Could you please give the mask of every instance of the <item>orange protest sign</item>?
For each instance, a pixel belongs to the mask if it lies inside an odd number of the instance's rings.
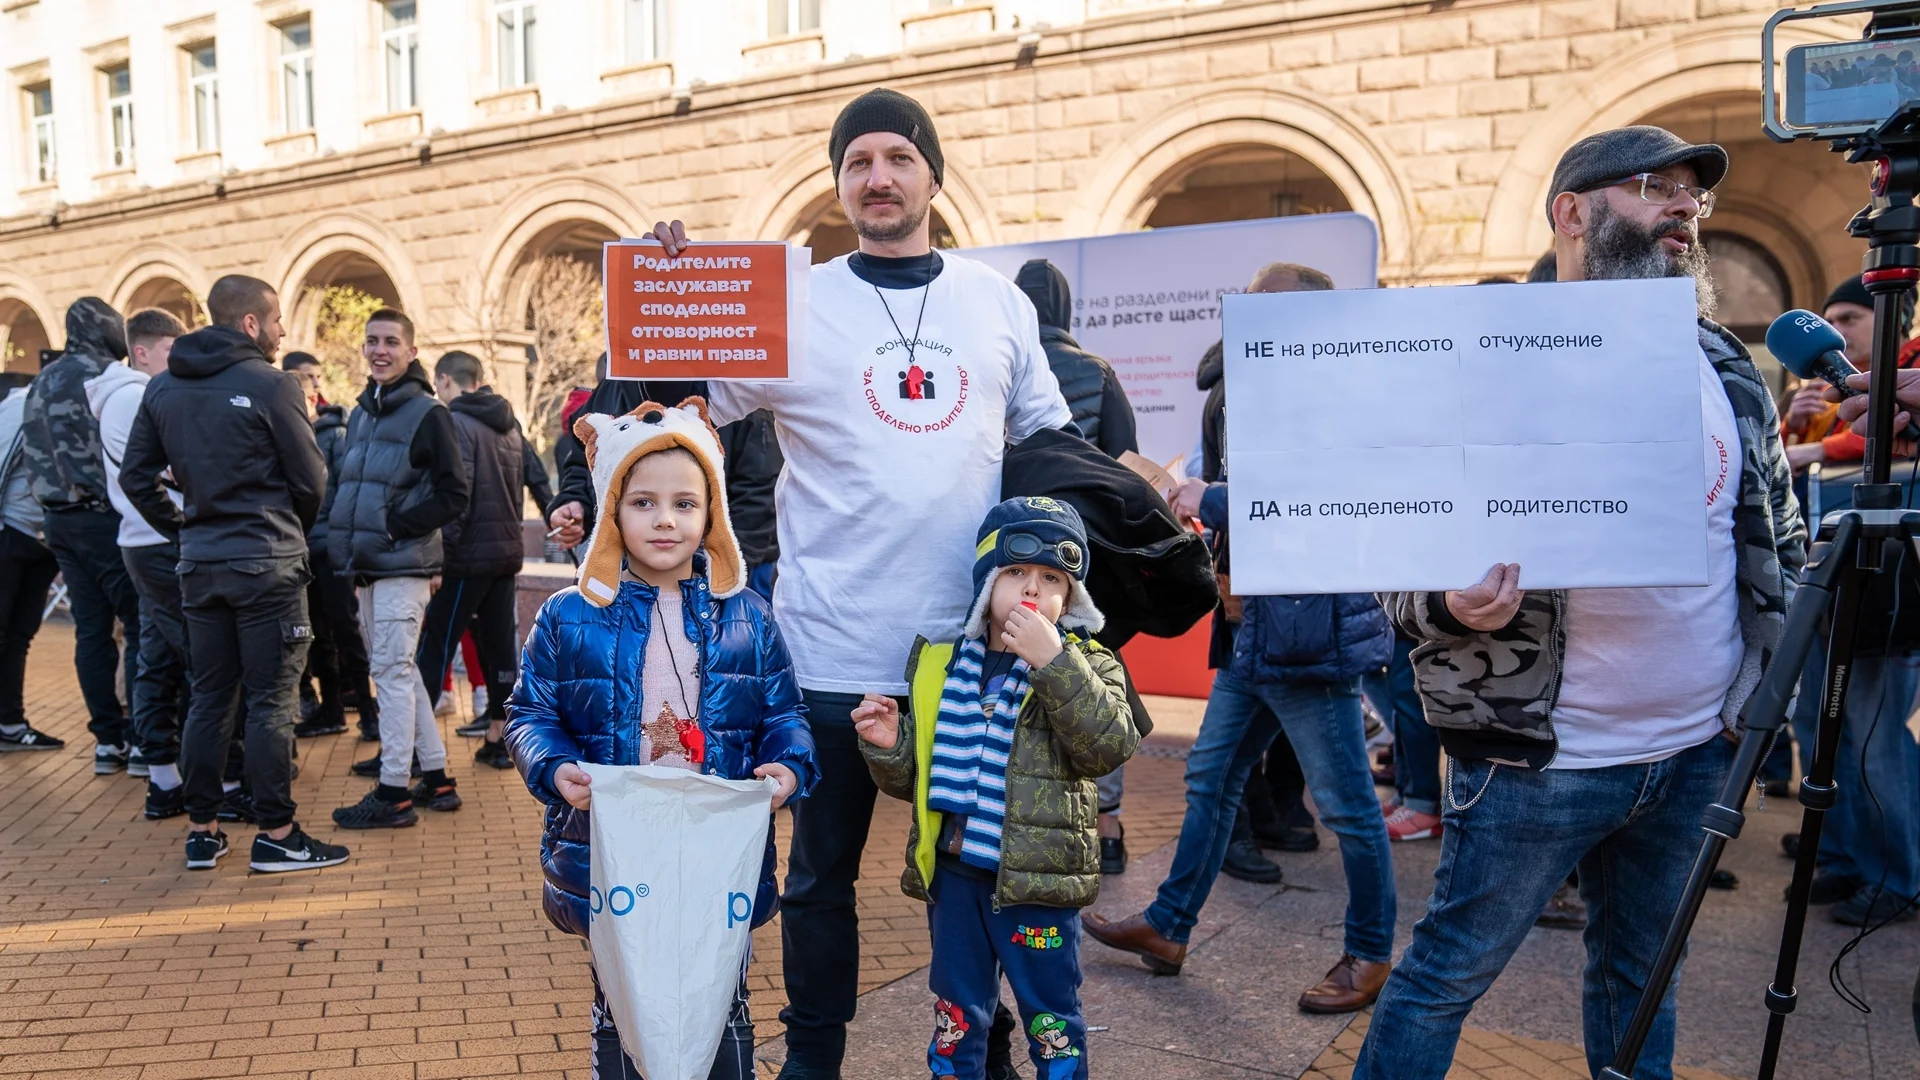
[[[695,243],[671,260],[657,241],[621,240],[604,244],[605,314],[610,378],[779,380],[790,377],[803,323],[805,299],[804,249],[793,249],[783,242]]]

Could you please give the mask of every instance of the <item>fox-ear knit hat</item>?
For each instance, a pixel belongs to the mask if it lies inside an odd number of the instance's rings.
[[[975,600],[963,633],[968,637],[984,637],[993,585],[1005,567],[1021,564],[1043,565],[1063,571],[1068,577],[1068,595],[1058,624],[1064,629],[1095,633],[1104,626],[1104,616],[1094,604],[1085,586],[1090,556],[1083,519],[1072,505],[1047,497],[1030,496],[1007,499],[989,510],[978,531],[973,577]]]
[[[617,522],[617,512],[629,472],[640,459],[650,454],[678,447],[690,452],[705,474],[709,498],[708,530],[703,542],[710,592],[717,598],[731,597],[743,589],[747,576],[741,552],[731,524],[726,495],[723,451],[702,397],[689,397],[673,408],[646,401],[627,414],[617,417],[600,414],[585,414],[575,419],[572,430],[583,443],[598,502],[597,515],[577,577],[582,595],[593,605],[606,607],[617,597],[626,553]]]

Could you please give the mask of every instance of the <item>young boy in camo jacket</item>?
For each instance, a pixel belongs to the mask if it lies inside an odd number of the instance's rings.
[[[1085,1029],[1079,1007],[1079,913],[1098,896],[1099,866],[1094,780],[1125,763],[1138,744],[1121,667],[1112,653],[1079,635],[1097,631],[1104,621],[1084,587],[1088,558],[1084,527],[1076,510],[1050,498],[1009,499],[991,510],[979,529],[973,577],[976,600],[960,639],[943,645],[918,638],[908,659],[908,706],[873,693],[852,714],[872,774],[880,789],[915,806],[903,891],[928,903],[933,950],[929,985],[939,1000],[927,1064],[933,1076],[979,1080],[986,1072],[987,1037],[1003,971],[1012,986],[1039,1080],[1084,1080],[1088,1075]]]

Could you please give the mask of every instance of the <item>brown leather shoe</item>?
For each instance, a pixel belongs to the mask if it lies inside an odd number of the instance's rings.
[[[1178,975],[1181,969],[1187,952],[1187,946],[1170,940],[1161,935],[1139,914],[1114,923],[1097,914],[1086,913],[1081,921],[1086,935],[1112,948],[1138,955],[1149,970],[1158,975]]]
[[[1299,1008],[1304,1012],[1319,1014],[1353,1013],[1374,1003],[1392,970],[1392,964],[1360,961],[1351,955],[1344,955],[1320,983],[1304,992],[1299,1001]]]

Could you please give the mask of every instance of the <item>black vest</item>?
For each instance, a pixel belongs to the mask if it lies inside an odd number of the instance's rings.
[[[334,570],[351,578],[430,577],[440,573],[443,566],[442,540],[438,529],[422,537],[395,541],[388,530],[388,515],[393,509],[418,503],[432,495],[431,476],[411,463],[410,449],[418,429],[431,410],[445,408],[432,393],[414,379],[403,379],[392,389],[363,397],[363,405],[349,416],[345,454],[328,525],[329,558]]]

